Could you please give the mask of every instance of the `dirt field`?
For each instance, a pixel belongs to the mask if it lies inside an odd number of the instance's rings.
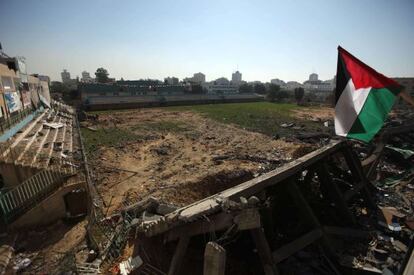
[[[301,119],[313,121],[326,121],[333,120],[334,116],[334,109],[332,108],[323,107],[319,108],[303,108],[294,110],[294,116],[299,119]]]
[[[95,175],[99,191],[109,209],[108,213],[120,208],[125,196],[141,199],[151,195],[165,202],[181,206],[195,201],[245,181],[281,165],[314,149],[314,146],[290,142],[286,142],[282,139],[275,140],[266,135],[245,130],[233,125],[221,123],[191,111],[173,111],[162,109],[144,109],[102,113],[96,122],[86,121],[83,132],[86,139],[92,167]]]

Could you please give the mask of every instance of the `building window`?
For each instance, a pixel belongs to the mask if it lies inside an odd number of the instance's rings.
[[[2,82],[3,88],[5,90],[13,90],[14,88],[13,82],[11,77],[3,77],[1,78]]]

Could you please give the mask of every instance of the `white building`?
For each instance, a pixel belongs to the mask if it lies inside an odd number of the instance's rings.
[[[194,83],[203,84],[206,82],[206,78],[204,74],[200,72],[199,73],[195,73],[194,72],[193,77],[184,78],[183,81],[186,82],[190,82]]]
[[[306,90],[314,92],[332,92],[335,87],[335,78],[329,80],[323,81],[319,80],[317,74],[314,73],[309,76],[309,80],[308,80],[303,83]]]
[[[88,83],[93,82],[93,78],[91,77],[89,72],[85,71],[84,71],[80,74],[82,74],[81,82]]]
[[[313,73],[309,75],[309,81],[318,81],[318,75],[319,74]]]
[[[164,78],[164,83],[170,85],[178,85],[179,81],[180,80],[176,77],[168,77]]]
[[[195,73],[193,76],[193,81],[198,83],[203,84],[206,80],[206,78],[204,74],[200,72],[199,73]]]
[[[286,84],[286,89],[289,90],[295,90],[297,88],[303,88],[304,86],[304,85],[296,81],[288,81]]]
[[[270,83],[273,84],[280,86],[282,88],[286,88],[286,83],[282,80],[275,78],[276,79],[271,79]]]
[[[62,81],[63,83],[67,83],[71,82],[70,74],[65,68],[62,73],[61,71],[61,75]]]
[[[206,89],[207,87],[208,94],[220,94],[218,95],[233,94],[238,93],[238,86],[229,81],[226,77],[222,77],[210,82],[205,84]]]
[[[230,81],[226,78],[224,77],[220,77],[222,78],[219,78],[214,81],[213,80],[214,84],[219,85],[230,85]]]
[[[237,71],[233,73],[232,76],[232,83],[235,85],[240,85],[242,81],[242,74],[238,71]]]

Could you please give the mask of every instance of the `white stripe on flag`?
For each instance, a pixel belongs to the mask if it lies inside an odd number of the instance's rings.
[[[371,87],[365,88],[361,88],[356,91],[352,79],[350,79],[347,84],[338,101],[335,107],[335,130],[336,134],[342,136],[346,136],[352,127],[362,108],[369,94]]]

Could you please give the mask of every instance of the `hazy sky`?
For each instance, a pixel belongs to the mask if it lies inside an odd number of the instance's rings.
[[[97,1],[19,0],[0,0],[0,40],[6,53],[12,56],[26,56],[28,72],[50,75],[53,80],[60,80],[60,72],[66,67],[74,78],[84,70],[94,73],[97,67],[105,67],[112,77],[129,79],[154,78],[162,79],[167,76],[186,77],[200,71],[206,74],[208,81],[223,76],[229,78],[237,68],[242,72],[244,80],[255,80],[268,81],[272,78],[303,81],[313,72],[319,73],[321,79],[332,78],[336,70],[337,46],[340,45],[379,71],[389,76],[414,76],[414,0],[373,0],[337,1],[333,0],[275,1],[210,1],[152,0],[119,1],[101,0]]]

